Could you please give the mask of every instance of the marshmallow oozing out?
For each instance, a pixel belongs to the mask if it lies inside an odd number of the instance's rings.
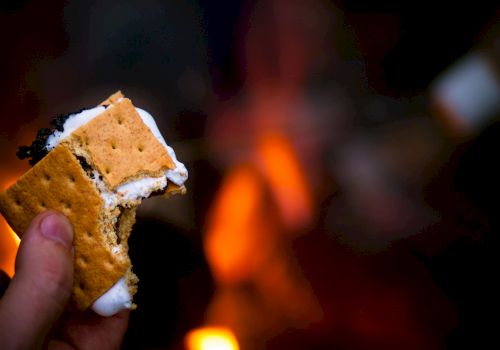
[[[125,277],[123,277],[105,293],[95,301],[92,305],[92,310],[98,314],[106,317],[111,316],[117,313],[122,310],[126,309],[130,309],[132,306],[132,298],[129,292]]]

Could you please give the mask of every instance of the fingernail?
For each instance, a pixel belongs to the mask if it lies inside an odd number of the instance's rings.
[[[54,213],[48,215],[41,220],[40,228],[42,235],[49,239],[63,244],[66,248],[70,249],[72,248],[73,232],[71,225],[68,220],[61,214]]]

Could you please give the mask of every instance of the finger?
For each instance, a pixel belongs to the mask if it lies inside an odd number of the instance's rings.
[[[78,350],[66,342],[60,340],[51,340],[48,346],[48,350]]]
[[[129,315],[129,310],[124,310],[110,317],[102,317],[89,310],[83,313],[75,313],[67,320],[62,333],[62,339],[71,345],[75,348],[83,350],[100,349],[104,350],[119,349],[128,325]],[[49,349],[52,349],[49,345]]]
[[[5,348],[33,348],[41,346],[44,338],[51,326],[61,314],[67,303],[71,293],[73,274],[73,261],[72,246],[73,232],[71,224],[66,217],[59,213],[53,212],[45,212],[34,219],[23,237],[16,260],[16,273],[3,297],[0,301],[0,338]]]

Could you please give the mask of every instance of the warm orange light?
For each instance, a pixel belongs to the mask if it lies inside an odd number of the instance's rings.
[[[14,271],[15,259],[17,252],[20,240],[19,238],[6,222],[0,217],[0,268],[5,272],[11,277],[14,275]]]
[[[282,222],[291,230],[300,230],[312,220],[313,208],[311,195],[301,167],[292,147],[287,139],[280,134],[268,134],[259,141],[256,154],[259,167],[247,165],[236,166],[229,171],[222,184],[211,211],[204,243],[206,255],[215,279],[224,283],[236,283],[251,279],[273,252],[276,233],[275,214],[279,213]],[[269,201],[270,192],[276,205],[271,205]],[[277,208],[278,212],[272,211]]]
[[[299,229],[306,225],[311,221],[313,213],[313,207],[310,189],[305,178],[304,173],[290,142],[285,136],[279,133],[269,133],[260,139],[257,154],[257,160],[273,194],[277,202],[280,213],[285,224],[291,229]]]
[[[236,339],[233,333],[228,328],[210,327],[205,327],[190,331],[186,336],[185,340],[186,346],[188,350],[240,350]]]
[[[204,243],[206,255],[215,277],[219,282],[233,283],[247,279],[254,274],[269,253],[271,242],[269,238],[272,220],[268,211],[263,208],[264,199],[264,186],[261,178],[255,169],[249,166],[240,166],[232,169],[226,177],[215,200],[210,216]]]
[[[7,273],[11,278],[14,274],[15,259],[17,252],[20,240],[19,238],[3,218],[0,215],[0,268]],[[10,178],[0,184],[0,192],[6,189],[16,182],[16,178]]]

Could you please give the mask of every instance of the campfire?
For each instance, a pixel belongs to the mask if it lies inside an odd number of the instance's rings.
[[[19,238],[16,234],[10,227],[2,216],[0,216],[0,268],[12,277],[14,273],[15,258],[20,241]],[[16,181],[16,177],[11,177],[13,178],[0,179],[0,181],[4,181],[0,185],[0,192],[7,188]]]

